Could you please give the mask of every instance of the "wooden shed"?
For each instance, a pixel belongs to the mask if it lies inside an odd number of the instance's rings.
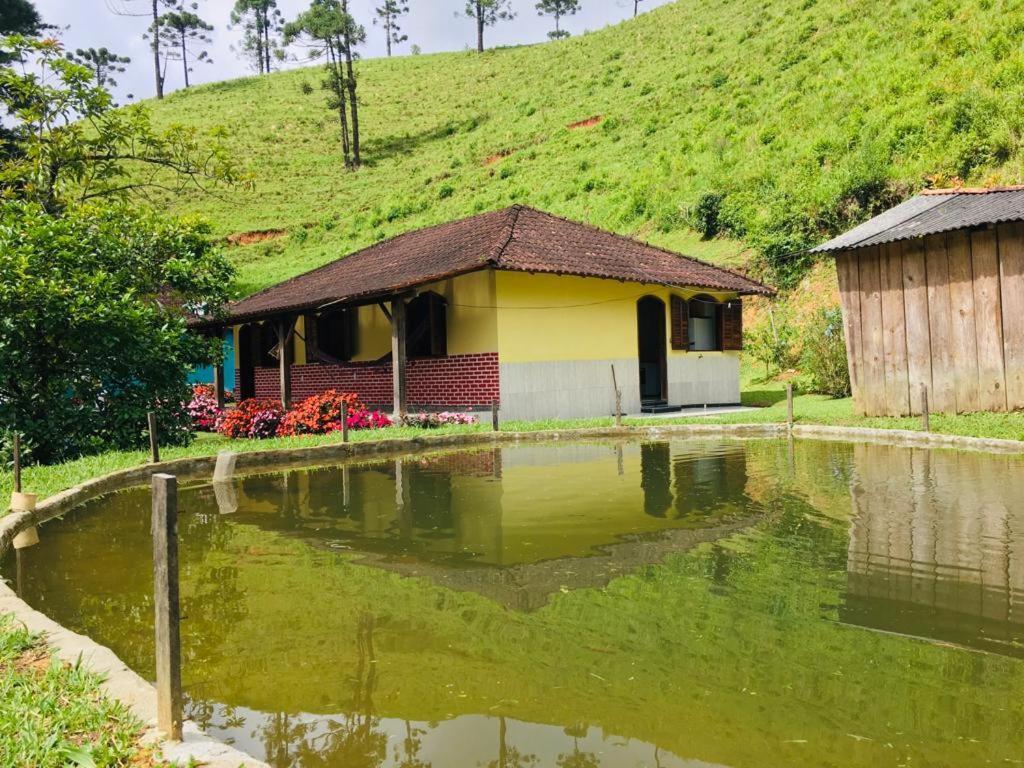
[[[904,415],[921,413],[925,390],[931,410],[948,412],[1003,411],[1024,408],[1024,187],[929,190],[813,250],[835,254],[855,409],[862,415]]]

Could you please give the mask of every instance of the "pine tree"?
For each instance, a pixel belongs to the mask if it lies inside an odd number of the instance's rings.
[[[511,6],[511,0],[466,0],[465,15],[475,20],[477,31],[477,50],[482,53],[484,49],[484,34],[486,27],[493,26],[500,21],[513,19],[516,15]]]
[[[87,67],[93,72],[96,85],[101,88],[108,89],[117,85],[116,81],[113,76],[114,73],[123,73],[126,69],[125,65],[131,62],[131,58],[120,56],[104,47],[97,49],[91,47],[87,49],[77,49],[74,53],[68,52],[67,59]]]
[[[373,24],[381,23],[386,34],[386,48],[388,57],[392,56],[392,45],[400,44],[408,40],[408,36],[401,34],[400,17],[409,12],[409,0],[385,0],[382,4],[375,8],[376,17]]]
[[[165,42],[168,58],[180,59],[182,63],[185,89],[189,87],[189,73],[191,69],[191,62],[199,62],[212,63],[212,59],[204,46],[213,42],[207,33],[213,31],[214,27],[194,13],[187,11],[165,13],[161,18],[160,34]]]
[[[157,99],[162,99],[164,95],[164,76],[160,46],[161,42],[160,29],[161,8],[171,11],[180,10],[183,4],[182,0],[110,0],[108,5],[116,14],[124,16],[147,17],[151,19],[150,25],[143,37],[150,40],[153,54],[154,73]]]
[[[283,16],[277,5],[277,0],[236,0],[230,16],[232,25],[241,26],[243,34],[240,46],[237,50],[242,56],[250,59],[259,75],[271,72],[272,57],[282,55],[279,37],[283,24]]]
[[[541,16],[548,15],[553,17],[555,22],[555,29],[548,33],[549,39],[562,39],[570,36],[569,31],[561,29],[560,22],[562,17],[576,14],[580,9],[580,0],[540,0],[535,6]]]

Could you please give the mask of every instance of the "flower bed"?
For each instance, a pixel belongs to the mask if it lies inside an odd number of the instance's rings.
[[[329,390],[321,394],[305,399],[285,412],[278,401],[270,399],[249,399],[241,402],[238,407],[225,412],[217,421],[217,431],[232,439],[260,439],[303,435],[326,434],[342,430],[344,421],[350,429],[375,429],[391,426],[392,422],[388,416],[378,411],[369,412],[358,400],[358,395]]]
[[[464,413],[448,412],[433,413],[428,411],[415,414],[407,414],[402,421],[407,426],[423,428],[436,428],[447,425],[467,425],[476,424],[478,420],[476,416]]]

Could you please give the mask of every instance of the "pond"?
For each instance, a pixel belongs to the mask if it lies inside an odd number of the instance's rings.
[[[531,443],[435,452],[243,477],[224,485],[185,483],[179,492],[183,668],[189,715],[215,735],[274,765],[412,768],[665,768],[687,766],[972,766],[1018,763],[1024,750],[1024,461],[1016,457],[814,441],[684,440]],[[148,489],[132,489],[95,500],[43,528],[41,544],[5,561],[2,571],[28,602],[60,622],[109,646],[139,673],[152,678],[152,585]]]

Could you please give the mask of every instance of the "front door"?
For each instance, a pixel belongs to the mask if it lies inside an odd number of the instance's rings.
[[[637,302],[637,315],[640,392],[642,401],[665,401],[667,396],[666,335],[666,314],[664,302],[654,297],[644,297]]]

